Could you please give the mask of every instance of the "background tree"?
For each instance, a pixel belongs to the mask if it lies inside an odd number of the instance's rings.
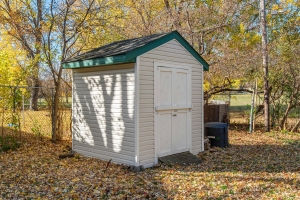
[[[144,0],[140,1],[132,0],[51,0],[47,1],[37,0],[0,0],[0,17],[2,26],[12,47],[19,47],[26,53],[21,66],[27,76],[27,85],[32,86],[47,85],[55,88],[53,107],[53,140],[59,139],[56,134],[58,127],[57,119],[59,118],[60,99],[61,93],[70,87],[70,76],[62,70],[62,63],[77,54],[114,41],[176,30],[180,32],[190,43],[210,64],[210,71],[205,73],[205,95],[207,99],[212,95],[224,91],[252,91],[248,89],[257,78],[259,91],[263,91],[263,72],[261,63],[257,62],[261,57],[261,33],[259,27],[259,0],[237,0],[231,1],[213,0]],[[270,86],[272,109],[279,113],[276,119],[280,125],[281,129],[286,129],[285,125],[290,115],[299,106],[298,95],[298,72],[299,64],[297,55],[299,55],[299,2],[294,0],[283,1],[279,4],[274,0],[267,0],[266,5],[266,14],[268,25],[268,37],[270,44]],[[33,108],[37,105],[34,101],[38,90],[34,90],[31,99]],[[9,57],[18,61],[18,55],[13,54]],[[3,58],[10,54],[1,54]],[[281,106],[288,109],[283,112]],[[290,77],[286,81],[284,77]],[[14,66],[13,61],[10,66]],[[286,68],[282,69],[283,64]]]
[[[12,38],[8,35],[6,33],[3,29],[0,29],[0,71],[0,105],[2,112],[6,109],[12,108],[12,116],[11,121],[13,118],[13,114],[22,101],[22,93],[24,96],[25,91],[17,87],[9,87],[10,85],[17,86],[21,85],[26,84],[27,66],[26,59],[26,55],[24,51],[20,50],[19,46],[12,45],[11,42]],[[12,121],[8,123],[13,123]]]
[[[270,33],[270,64],[272,67],[270,71],[270,85],[272,86],[272,90],[270,94],[271,102],[273,109],[275,120],[278,123],[281,130],[295,131],[299,128],[300,120],[298,120],[293,126],[288,124],[288,117],[296,114],[300,106],[300,60],[299,54],[300,50],[300,32],[299,34],[300,22],[299,14],[300,8],[300,3],[295,1],[286,1],[288,2],[283,2],[279,5],[273,5],[273,14],[268,15],[271,28]]]
[[[40,84],[39,81],[39,74],[41,63],[41,50],[42,40],[43,18],[43,9],[42,0],[29,1],[25,0],[16,1],[8,0],[0,0],[0,18],[1,22],[9,35],[13,37],[18,43],[22,45],[22,49],[26,50],[27,56],[31,62],[31,70],[28,74],[29,76],[27,80],[29,86],[33,87],[31,94],[30,107],[33,111],[38,109],[37,105],[39,89]]]
[[[42,0],[28,1],[10,1],[4,0],[0,2],[1,18],[4,26],[9,34],[16,39],[17,44],[20,44],[26,52],[33,66],[30,72],[34,85],[28,85],[38,87],[40,82],[38,80],[41,71],[51,77],[55,90],[54,92],[52,120],[53,125],[52,136],[53,141],[60,139],[56,132],[57,128],[57,123],[59,104],[59,100],[61,91],[62,79],[62,62],[75,55],[79,52],[85,49],[91,30],[99,28],[99,22],[105,25],[106,15],[103,13],[110,12],[108,1],[84,0],[52,0],[44,4]],[[33,92],[33,100],[37,97],[36,93],[39,90],[35,89]],[[31,105],[35,108],[35,102]]]
[[[263,66],[263,70],[264,90],[264,109],[265,127],[265,131],[268,132],[270,131],[270,127],[269,122],[270,122],[269,117],[269,80],[268,52],[267,43],[268,45],[267,36],[267,28],[266,15],[265,0],[260,0],[260,24],[261,28],[262,44],[262,50]]]
[[[12,45],[11,42],[12,38],[10,36],[6,35],[4,31],[3,31],[1,32],[0,33],[1,37],[0,42],[1,40],[0,47],[0,85],[5,86],[13,85],[16,86],[23,85],[26,81],[27,69],[28,71],[26,64],[26,56],[25,52],[21,50],[16,46]],[[1,94],[0,96],[6,96],[2,94]]]
[[[58,110],[60,105],[61,88],[63,83],[67,83],[63,80],[62,73],[63,75],[62,63],[71,57],[82,51],[86,46],[89,40],[89,35],[93,30],[102,29],[99,26],[99,22],[107,20],[107,15],[103,14],[110,11],[108,6],[111,4],[105,4],[109,1],[83,0],[66,1],[51,0],[51,2],[48,6],[46,15],[45,16],[45,21],[44,32],[42,40],[42,44],[43,57],[53,81],[55,87],[52,118],[53,123],[52,138],[53,142],[61,138],[57,134],[58,124],[57,120],[59,116]]]

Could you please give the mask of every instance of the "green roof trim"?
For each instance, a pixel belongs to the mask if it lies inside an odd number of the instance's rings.
[[[135,62],[135,59],[128,60],[126,59],[126,55],[115,55],[117,56],[112,56],[108,57],[91,59],[85,60],[76,61],[67,63],[63,63],[63,68],[66,69],[70,69],[88,67],[100,66],[109,65],[126,63],[130,63]]]
[[[63,68],[66,69],[72,69],[89,67],[100,66],[119,64],[127,63],[131,63],[135,62],[137,57],[149,51],[174,39],[175,39],[190,53],[191,53],[196,60],[201,63],[205,71],[209,71],[209,65],[198,53],[177,31],[174,31],[161,37],[140,47],[134,49],[124,54],[119,55],[115,55],[107,57],[93,58],[91,59],[74,61],[63,63]]]
[[[203,65],[205,71],[208,71],[209,69],[209,65],[198,53],[177,31],[174,31],[162,37],[145,45],[145,46],[132,50],[134,51],[129,52],[126,54],[126,58],[129,60],[141,55],[157,47],[174,39],[175,39],[190,53]]]

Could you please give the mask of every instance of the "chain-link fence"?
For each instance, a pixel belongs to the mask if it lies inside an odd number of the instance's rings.
[[[229,104],[228,116],[231,123],[244,124],[246,125],[250,123],[251,110],[252,100],[252,94],[250,93],[238,92],[232,93],[224,93],[213,95],[209,100],[210,104]],[[254,98],[253,118],[253,122],[256,127],[264,127],[263,99],[263,94],[261,93]],[[275,109],[273,104],[270,105],[270,127],[277,129],[279,128],[280,121],[283,117],[286,111],[287,104],[282,104]],[[293,127],[297,127],[292,131],[296,132],[300,132],[300,127],[298,126],[300,121],[300,109],[294,108],[289,111],[288,117],[285,123],[286,128],[290,131]],[[209,110],[210,114],[217,111],[213,110]],[[205,116],[210,118],[210,115]],[[219,117],[215,114],[214,116]]]
[[[33,135],[39,137],[51,137],[52,133],[53,109],[53,105],[54,89],[47,87],[38,87],[10,86],[0,86],[0,108],[1,112],[0,117],[0,133],[2,138],[7,135],[12,136],[25,137],[29,135]],[[57,117],[58,124],[57,131],[61,138],[69,138],[71,135],[71,92],[62,91],[59,99],[60,105]],[[35,100],[31,99],[35,98]]]

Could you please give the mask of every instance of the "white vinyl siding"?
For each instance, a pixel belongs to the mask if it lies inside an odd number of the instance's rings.
[[[73,105],[72,116],[73,150],[87,156],[99,158],[103,160],[107,160],[112,159],[113,162],[134,165],[135,161],[135,125],[134,106],[135,84],[134,63],[119,65],[78,69],[73,69]]]
[[[154,127],[154,61],[159,61],[185,65],[191,66],[192,82],[191,81],[192,93],[191,102],[193,106],[191,116],[191,138],[192,142],[191,153],[196,154],[202,151],[203,138],[203,134],[202,130],[203,126],[203,118],[202,114],[203,110],[203,99],[202,101],[203,83],[202,76],[203,70],[203,66],[183,47],[174,39],[140,56],[139,57],[139,134],[139,159],[140,165],[144,165],[146,168],[154,165],[155,160]]]

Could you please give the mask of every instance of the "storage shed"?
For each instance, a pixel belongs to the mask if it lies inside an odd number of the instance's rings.
[[[73,70],[72,130],[73,150],[81,154],[106,160],[112,159],[112,162],[135,166],[151,167],[159,162],[157,158],[186,151],[196,154],[204,150],[203,98],[203,71],[208,70],[210,66],[176,30],[170,33],[158,34],[115,42],[82,54],[67,60],[62,67]]]

